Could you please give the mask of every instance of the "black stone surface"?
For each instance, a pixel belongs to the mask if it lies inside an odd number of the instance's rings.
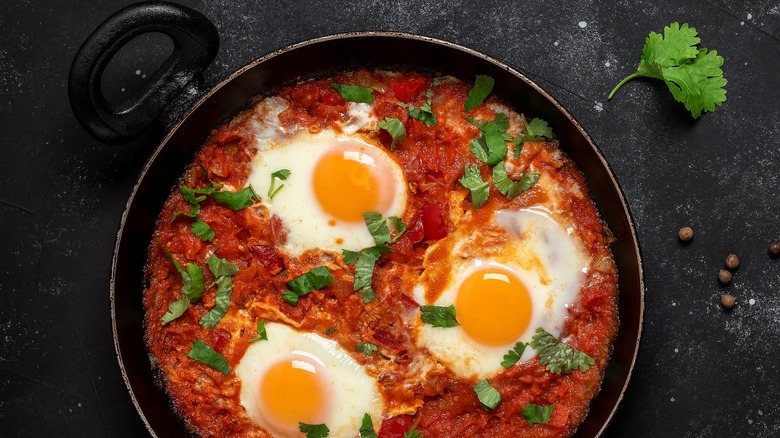
[[[201,92],[247,62],[270,51],[313,37],[354,30],[402,31],[445,39],[481,51],[520,70],[557,98],[584,125],[611,164],[634,214],[645,262],[647,308],[640,356],[627,394],[606,436],[780,437],[780,259],[767,256],[768,241],[780,238],[780,139],[780,2],[767,0],[745,2],[671,0],[494,2],[438,1],[231,2],[182,1],[212,19],[220,30],[222,47],[214,64],[207,70]],[[106,0],[57,2],[12,0],[0,6],[0,326],[0,436],[142,436],[146,433],[125,389],[114,354],[109,313],[108,281],[115,233],[132,184],[160,134],[151,134],[126,146],[103,146],[85,134],[70,111],[66,91],[67,73],[77,48],[101,21],[129,2]],[[633,81],[608,102],[605,95],[636,67],[646,35],[673,21],[688,22],[699,30],[703,45],[724,56],[729,98],[723,107],[694,121],[659,82]],[[155,35],[138,38],[123,50],[103,78],[107,95],[119,98],[143,81],[170,52],[171,43]],[[743,261],[730,286],[720,286],[716,276],[729,252],[737,253]],[[677,228],[692,225],[697,235],[688,245],[677,241]],[[728,291],[738,299],[735,309],[726,312],[720,305],[720,296]]]

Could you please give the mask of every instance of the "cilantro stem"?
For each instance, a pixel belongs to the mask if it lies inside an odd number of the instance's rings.
[[[622,81],[618,83],[608,96],[608,100],[611,100],[614,95],[618,89],[624,85],[627,82],[637,77],[638,77],[642,76],[637,72],[636,72],[632,74],[623,79]]]

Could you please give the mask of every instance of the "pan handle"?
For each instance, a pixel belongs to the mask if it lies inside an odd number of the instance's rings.
[[[68,91],[72,109],[82,126],[95,138],[105,143],[116,144],[126,143],[138,136],[155,120],[214,59],[219,47],[219,37],[215,26],[201,13],[184,6],[168,2],[152,1],[133,4],[119,11],[107,19],[91,34],[78,51],[70,69]],[[138,91],[122,102],[113,105],[105,98],[101,86],[101,78],[108,63],[125,44],[139,35],[151,32],[165,33],[173,40],[173,53],[142,86]]]

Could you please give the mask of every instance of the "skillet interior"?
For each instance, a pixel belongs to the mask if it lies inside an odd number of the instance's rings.
[[[560,140],[561,148],[586,176],[593,197],[604,219],[617,239],[612,246],[619,272],[619,308],[620,326],[611,361],[607,369],[600,394],[591,402],[589,414],[576,433],[575,437],[592,437],[600,435],[617,409],[631,374],[638,351],[644,308],[644,289],[640,252],[629,210],[609,166],[585,131],[559,103],[524,76],[504,65],[472,50],[439,40],[404,34],[365,32],[329,36],[298,44],[269,54],[240,69],[208,92],[165,137],[143,169],[125,209],[118,233],[114,254],[111,282],[111,307],[115,346],[125,382],[139,414],[152,435],[162,437],[187,435],[187,431],[182,420],[176,416],[164,391],[156,386],[144,342],[142,297],[143,287],[143,270],[152,233],[158,215],[173,186],[211,130],[244,108],[249,98],[307,77],[363,67],[404,68],[422,69],[458,76],[466,82],[472,82],[475,74],[487,74],[495,79],[494,93],[517,110],[547,120]]]

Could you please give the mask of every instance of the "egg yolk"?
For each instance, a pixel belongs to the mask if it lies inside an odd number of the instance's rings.
[[[304,352],[296,352],[290,356],[271,365],[262,378],[260,385],[260,404],[263,415],[270,425],[280,433],[285,433],[298,430],[298,423],[317,424],[324,423],[329,414],[328,396],[324,381],[325,368],[316,357]]]
[[[466,278],[460,287],[455,301],[457,319],[466,334],[474,340],[485,345],[496,346],[513,344],[526,330],[530,322],[532,309],[531,297],[525,285],[509,270],[497,267],[487,267],[475,271]]]
[[[313,189],[318,202],[325,212],[338,219],[350,222],[363,222],[362,212],[375,211],[383,212],[388,209],[392,201],[386,192],[393,187],[393,179],[387,166],[373,155],[378,153],[364,145],[351,144],[346,146],[342,145],[327,153],[317,162],[313,175]]]

